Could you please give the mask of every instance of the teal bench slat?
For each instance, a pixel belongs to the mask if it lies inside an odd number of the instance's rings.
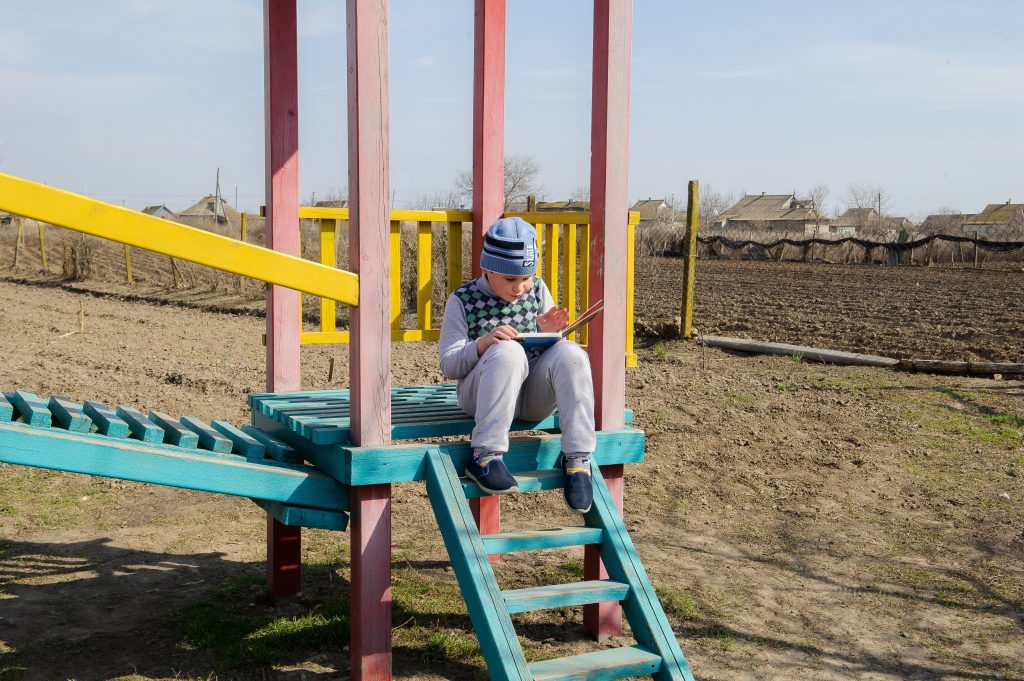
[[[591,580],[576,583],[549,585],[503,591],[503,597],[509,614],[606,602],[617,602],[625,599],[629,592],[629,585],[609,580]]]
[[[13,393],[4,394],[17,411],[22,419],[29,425],[37,427],[50,427],[52,423],[52,415],[45,402],[31,392],[21,390],[17,390]]]
[[[84,413],[82,405],[74,402],[70,398],[59,396],[51,396],[48,405],[54,419],[59,426],[73,432],[91,432],[93,423],[90,418]]]
[[[105,436],[117,438],[127,438],[131,432],[128,423],[119,417],[105,405],[96,401],[84,401],[83,406],[83,411],[95,424],[99,433]]]
[[[132,407],[122,405],[117,407],[115,412],[118,417],[122,419],[128,424],[131,433],[135,438],[144,442],[158,444],[164,442],[164,430],[147,419],[143,414]]]
[[[257,499],[252,499],[256,504],[282,524],[289,526],[338,531],[343,531],[348,527],[349,515],[344,512],[305,508],[279,502]]]
[[[246,425],[242,427],[242,431],[264,445],[267,456],[278,461],[299,463],[302,461],[302,457],[293,447],[279,439],[271,436],[258,428]]]
[[[514,475],[519,489],[519,493],[535,492],[544,490],[559,489],[563,486],[563,473],[559,470],[547,469],[521,472]],[[463,480],[462,484],[467,498],[475,498],[489,495],[483,491],[471,480]]]
[[[164,430],[165,436],[165,441],[173,445],[185,448],[197,449],[199,444],[199,436],[186,428],[176,419],[162,412],[156,411],[151,411],[148,419]]]
[[[233,451],[244,456],[256,458],[261,458],[265,456],[266,451],[266,447],[260,442],[232,424],[222,420],[213,420],[210,425],[233,443]]]
[[[575,656],[546,660],[529,664],[529,670],[534,681],[606,681],[637,676],[655,675],[661,668],[662,658],[640,646],[624,646],[624,647],[604,649]]]
[[[8,400],[5,394],[0,393],[0,422],[5,422],[9,421],[13,418],[14,410],[13,405]]]
[[[231,440],[222,436],[218,432],[195,417],[187,416],[183,416],[180,421],[181,425],[195,434],[198,438],[198,447],[219,453],[230,453],[233,448],[233,444]]]
[[[309,508],[341,511],[348,510],[348,491],[346,487],[311,466],[278,463],[270,460],[247,460],[239,457],[134,440],[109,438],[92,433],[75,433],[60,429],[33,428],[19,423],[1,423],[0,428],[0,461],[14,464],[131,480],[251,498],[260,498]]]
[[[538,550],[592,544],[598,544],[602,541],[603,530],[599,528],[583,527],[563,527],[547,529],[532,530],[486,535],[482,536],[484,547],[489,555],[501,554],[519,551]]]

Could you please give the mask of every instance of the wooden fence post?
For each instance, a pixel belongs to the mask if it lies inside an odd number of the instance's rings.
[[[697,256],[697,243],[699,218],[698,214],[699,206],[699,188],[697,180],[691,180],[688,185],[687,224],[684,240],[686,245],[684,255],[684,265],[685,277],[681,310],[679,334],[681,338],[689,340],[693,335],[692,321],[695,274],[695,267]]]
[[[130,247],[126,244],[124,244],[124,256],[126,275],[126,282],[129,284],[133,284],[134,280]]]
[[[44,274],[48,274],[48,270],[45,239],[44,234],[44,226],[41,222],[38,227],[41,264]]]
[[[17,267],[21,249],[23,245],[23,222],[19,218],[18,225],[18,230],[16,240],[13,263],[12,264],[12,269]]]
[[[979,246],[978,248],[979,231],[976,230],[974,233],[974,261],[973,265],[976,270],[979,266]]]
[[[170,260],[174,282],[175,288],[182,288],[184,284],[183,278],[177,265],[173,257],[171,257]]]

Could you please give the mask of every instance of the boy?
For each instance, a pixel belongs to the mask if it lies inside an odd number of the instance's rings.
[[[569,509],[582,514],[590,509],[593,495],[590,456],[595,446],[593,388],[588,355],[575,343],[564,339],[531,356],[514,339],[518,332],[557,332],[568,324],[568,310],[556,307],[543,280],[535,277],[537,258],[536,230],[521,218],[503,218],[493,224],[485,236],[480,264],[484,275],[457,288],[446,303],[440,338],[440,369],[447,379],[458,379],[457,396],[462,409],[477,420],[472,435],[473,458],[464,473],[489,494],[504,494],[519,491],[501,457],[509,449],[508,431],[514,418],[540,420],[558,409],[562,436],[562,455],[558,461],[564,473],[563,497]]]

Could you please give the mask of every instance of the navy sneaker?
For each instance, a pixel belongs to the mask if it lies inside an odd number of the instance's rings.
[[[485,453],[474,459],[466,466],[465,475],[474,481],[481,490],[493,495],[498,495],[519,492],[515,478],[510,473],[503,462],[501,453]]]
[[[590,456],[579,456],[567,457],[563,454],[558,462],[564,473],[563,492],[563,499],[566,505],[571,511],[582,514],[590,510],[593,498],[593,487],[590,460]]]

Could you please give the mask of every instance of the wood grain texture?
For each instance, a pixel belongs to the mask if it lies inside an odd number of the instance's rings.
[[[616,603],[602,603],[594,605],[585,606],[583,615],[584,625],[595,639],[602,640],[622,634],[622,608]],[[610,462],[599,467],[600,471],[620,518],[622,518],[624,498],[624,466]],[[584,578],[590,580],[606,579],[608,575],[600,556],[599,546],[586,546],[584,552]],[[600,460],[605,460],[601,455]],[[599,449],[602,455],[604,451]]]
[[[505,53],[506,35],[506,0],[475,0],[474,39],[474,69],[473,137],[472,276],[479,276],[483,237],[488,227],[502,215],[504,200],[504,111],[506,59]]]
[[[492,568],[461,490],[461,484],[451,460],[435,449],[427,453],[427,493],[461,590],[491,678],[497,681],[525,681],[531,678],[525,658]]]
[[[589,325],[588,344],[595,390],[595,422],[599,429],[621,427],[625,398],[626,308],[629,139],[629,103],[631,52],[632,0],[594,0],[591,159],[591,199],[589,301],[605,300],[605,312]]]
[[[659,656],[639,646],[616,647],[570,657],[547,660],[530,664],[529,668],[534,681],[608,681],[627,677],[651,675],[658,671],[662,662]]]
[[[600,528],[580,527],[564,527],[538,530],[529,530],[491,535],[481,537],[487,554],[496,554],[520,551],[548,549],[580,545],[597,544],[602,541],[603,532]]]
[[[311,466],[288,465],[270,461],[247,460],[240,457],[129,439],[111,438],[94,433],[76,433],[54,428],[38,428],[16,423],[2,423],[0,427],[0,461],[23,465],[158,484],[245,497],[262,498],[316,508],[346,510],[348,500],[346,488]]]
[[[573,606],[610,601],[619,601],[627,597],[629,590],[628,585],[608,580],[594,580],[574,583],[538,586],[504,591],[503,596],[508,612],[512,614],[516,613]]]
[[[351,678],[366,681],[380,681],[391,678],[391,485],[385,484],[350,488],[351,524],[351,653]]]

